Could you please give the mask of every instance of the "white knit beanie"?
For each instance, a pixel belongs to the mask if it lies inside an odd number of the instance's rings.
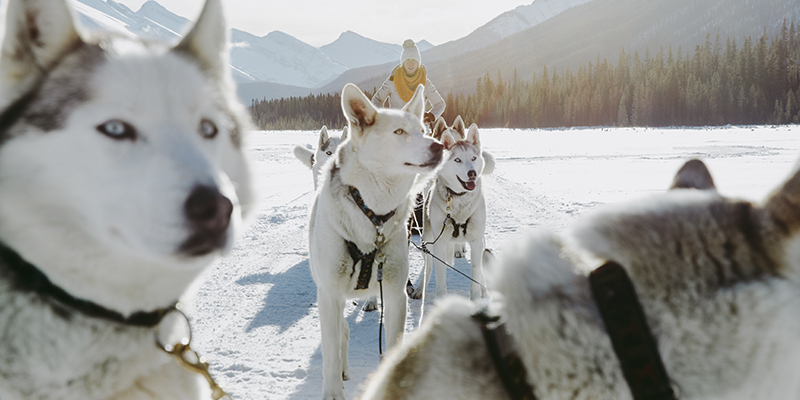
[[[401,55],[401,64],[408,59],[412,59],[416,60],[418,64],[421,64],[421,58],[419,50],[413,40],[408,39],[403,42],[403,49]]]

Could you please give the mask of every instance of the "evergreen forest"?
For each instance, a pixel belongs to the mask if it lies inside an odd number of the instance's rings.
[[[800,123],[800,28],[784,23],[779,35],[770,39],[765,31],[758,39],[746,38],[743,43],[706,34],[705,43],[686,53],[680,48],[629,54],[622,50],[615,65],[599,58],[575,71],[568,69],[559,71],[545,67],[528,81],[518,79],[516,74],[505,79],[498,73],[493,75],[488,72],[476,81],[475,93],[443,93],[447,106],[443,116],[449,124],[459,114],[469,124],[474,122],[483,127],[533,128],[587,126],[681,126],[779,124]],[[258,129],[269,130],[319,129],[323,125],[340,130],[346,123],[341,110],[339,93],[251,102],[250,111]]]

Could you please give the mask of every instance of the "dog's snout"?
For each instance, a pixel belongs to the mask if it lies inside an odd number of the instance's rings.
[[[186,215],[189,221],[195,223],[215,223],[224,224],[227,228],[233,208],[232,202],[226,197],[221,194],[217,189],[207,186],[198,186],[193,189],[184,206]]]
[[[471,180],[475,180],[477,176],[477,174],[475,170],[469,170],[467,174],[469,179]]]
[[[179,251],[194,256],[200,256],[224,247],[228,240],[227,230],[230,224],[233,210],[233,203],[217,189],[209,186],[200,185],[194,188],[185,202],[184,209],[191,231],[189,238],[181,246]]]

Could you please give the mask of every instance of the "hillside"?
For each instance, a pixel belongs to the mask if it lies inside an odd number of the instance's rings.
[[[560,68],[578,68],[601,57],[615,62],[623,48],[630,54],[648,49],[653,53],[671,46],[676,54],[680,46],[684,55],[704,42],[708,33],[714,41],[717,32],[723,38],[736,38],[740,46],[745,36],[759,38],[764,30],[772,37],[777,34],[784,20],[800,22],[800,2],[793,0],[595,0],[565,11],[529,29],[502,39],[489,46],[460,55],[428,63],[423,53],[423,61],[428,67],[430,78],[441,92],[474,92],[476,79],[488,73],[494,78],[499,71],[506,79],[511,78],[516,68],[519,79],[528,80],[544,66]],[[351,70],[322,89],[327,90],[340,90],[344,83],[353,82],[369,88],[387,72],[376,75],[374,66],[368,69]],[[388,71],[391,65],[384,65],[381,71]]]

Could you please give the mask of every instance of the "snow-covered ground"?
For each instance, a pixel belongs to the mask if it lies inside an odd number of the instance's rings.
[[[317,399],[321,397],[322,361],[315,286],[309,272],[307,240],[308,211],[313,199],[312,173],[291,154],[295,144],[317,143],[317,132],[282,131],[278,132],[251,132],[248,143],[255,179],[260,191],[260,209],[230,255],[209,269],[202,279],[191,313],[195,336],[194,347],[207,357],[218,382],[237,399]],[[625,129],[515,130],[493,129],[480,131],[484,148],[494,154],[497,161],[495,173],[484,178],[488,217],[486,245],[501,254],[505,244],[530,230],[541,228],[559,230],[580,214],[600,205],[630,200],[665,190],[683,161],[698,157],[706,162],[722,195],[760,201],[789,174],[800,157],[800,126],[779,126],[775,127],[727,127],[719,128]],[[357,397],[365,380],[378,364],[378,314],[361,312],[360,306],[350,304],[345,311],[351,330],[349,358],[351,380],[344,384],[349,398]],[[448,270],[448,288],[452,294],[468,297],[468,281]],[[406,331],[410,335],[419,321],[420,301],[410,300]],[[414,280],[422,267],[421,256],[413,247],[410,253],[411,276]],[[456,267],[468,273],[468,260],[457,260]]]

